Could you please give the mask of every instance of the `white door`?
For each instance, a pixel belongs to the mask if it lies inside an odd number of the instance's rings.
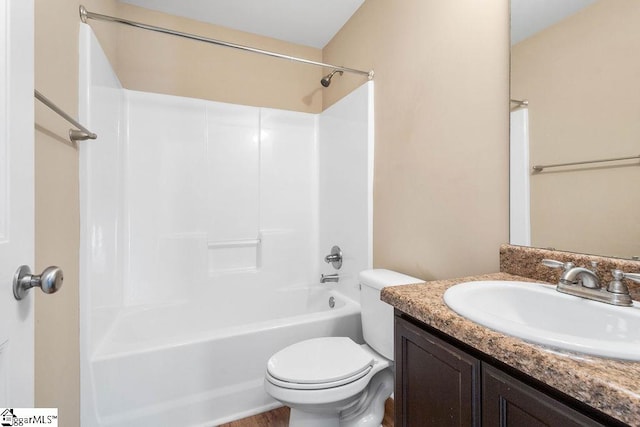
[[[3,0],[0,4],[0,407],[33,407],[34,391],[34,335],[33,328],[34,290],[29,291],[28,296],[19,302],[13,297],[12,283],[13,275],[20,265],[27,264],[33,267],[34,225],[34,189],[33,150],[34,142],[33,83],[34,75],[33,54],[33,0]]]

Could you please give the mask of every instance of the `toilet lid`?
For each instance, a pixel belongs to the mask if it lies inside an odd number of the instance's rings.
[[[334,382],[353,377],[369,369],[373,364],[374,360],[372,355],[364,350],[348,337],[326,337],[302,341],[285,348],[272,356],[268,362],[267,369],[270,375],[279,380],[292,383],[311,384]]]

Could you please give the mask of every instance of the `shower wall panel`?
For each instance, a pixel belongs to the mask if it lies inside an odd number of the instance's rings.
[[[86,92],[81,110],[82,118],[99,132],[99,139],[81,145],[83,213],[83,248],[83,274],[90,287],[85,292],[97,333],[90,336],[97,343],[121,307],[176,302],[194,298],[217,297],[222,286],[244,287],[248,291],[263,287],[302,286],[317,283],[320,271],[333,274],[333,269],[321,260],[335,243],[343,248],[345,259],[338,285],[329,285],[358,301],[357,272],[372,266],[373,82],[367,83],[320,115],[221,103],[123,89],[89,28],[83,26],[83,43],[96,45],[85,53],[90,60],[81,74]]]
[[[206,187],[208,214],[207,223],[208,271],[212,274],[258,268],[258,254],[260,238],[260,113],[259,108],[217,103],[207,103],[206,111],[207,121],[207,183]]]
[[[127,244],[125,287],[127,305],[167,302],[182,298],[185,284],[206,276],[206,231],[207,209],[203,209],[206,204],[206,175],[207,167],[206,118],[204,101],[127,90],[127,131],[124,148],[127,152],[125,210],[126,214],[125,237]]]
[[[86,337],[92,352],[111,325],[123,303],[123,251],[122,232],[123,208],[122,203],[124,186],[122,169],[124,162],[120,139],[123,130],[124,116],[123,110],[124,100],[123,90],[103,51],[95,48],[99,43],[87,25],[81,25],[80,40],[81,59],[80,68],[80,91],[79,120],[99,135],[99,139],[82,142],[79,148],[81,224],[80,281],[83,285],[80,290],[81,314],[86,310],[92,315],[90,321],[93,332]]]
[[[330,285],[359,302],[358,275],[361,270],[372,268],[373,188],[374,134],[373,82],[368,82],[357,89],[323,112],[319,120],[319,204],[319,253],[324,255],[328,254],[333,245],[339,245],[343,252],[343,266],[338,272],[341,281],[336,285]],[[337,273],[330,265],[323,263],[322,272],[326,274]]]
[[[95,402],[87,392],[92,389],[90,360],[122,309],[124,297],[123,266],[124,256],[122,236],[124,185],[123,174],[124,156],[121,140],[124,124],[124,95],[122,87],[89,25],[80,24],[79,53],[79,121],[98,134],[98,139],[79,143],[79,173],[81,237],[80,246],[80,332],[81,414],[82,425],[97,425],[94,407]]]
[[[245,276],[245,282],[255,286],[308,285],[316,276],[316,223],[317,177],[316,116],[311,114],[265,109],[126,90],[127,130],[125,139],[126,165],[125,226],[126,256],[125,295],[126,305],[169,303],[202,296],[209,289],[229,284],[229,276]]]
[[[262,266],[263,272],[277,282],[279,277],[286,277],[286,286],[305,286],[318,283],[317,222],[317,115],[270,109],[261,109],[261,192],[260,196],[261,212]]]

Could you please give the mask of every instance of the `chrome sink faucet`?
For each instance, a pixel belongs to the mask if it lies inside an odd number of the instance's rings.
[[[561,282],[572,285],[579,285],[591,289],[598,289],[601,287],[599,279],[595,272],[596,266],[594,262],[593,267],[594,271],[581,267],[573,267],[567,270],[565,270],[560,279]]]
[[[591,263],[593,270],[583,267],[577,267],[571,262],[564,263],[559,261],[545,259],[541,262],[546,266],[552,268],[563,268],[563,273],[557,285],[556,290],[560,292],[592,300],[620,306],[632,306],[633,302],[630,296],[628,288],[622,281],[624,278],[635,281],[640,282],[640,275],[631,273],[625,273],[618,270],[612,270],[614,279],[607,288],[601,286],[599,278],[595,272],[597,265],[595,261]]]
[[[548,267],[557,269],[561,268],[563,269],[563,273],[559,281],[561,284],[582,286],[591,289],[597,289],[601,288],[599,279],[595,272],[597,266],[597,262],[591,262],[593,270],[582,267],[577,267],[571,262],[563,263],[563,262],[547,259],[543,259],[542,264]]]

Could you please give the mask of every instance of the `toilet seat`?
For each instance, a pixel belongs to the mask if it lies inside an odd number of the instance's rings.
[[[276,379],[267,372],[266,377],[267,380],[274,385],[285,388],[296,390],[320,390],[338,387],[351,383],[360,379],[371,372],[372,366],[368,366],[365,370],[355,376],[336,381],[320,383],[300,383],[288,382]]]
[[[272,356],[269,360],[267,366],[267,380],[277,386],[291,389],[308,390],[316,390],[342,386],[366,376],[372,369],[374,364],[374,358],[372,354],[362,349],[362,347],[347,337],[325,337],[303,341],[285,348]]]

